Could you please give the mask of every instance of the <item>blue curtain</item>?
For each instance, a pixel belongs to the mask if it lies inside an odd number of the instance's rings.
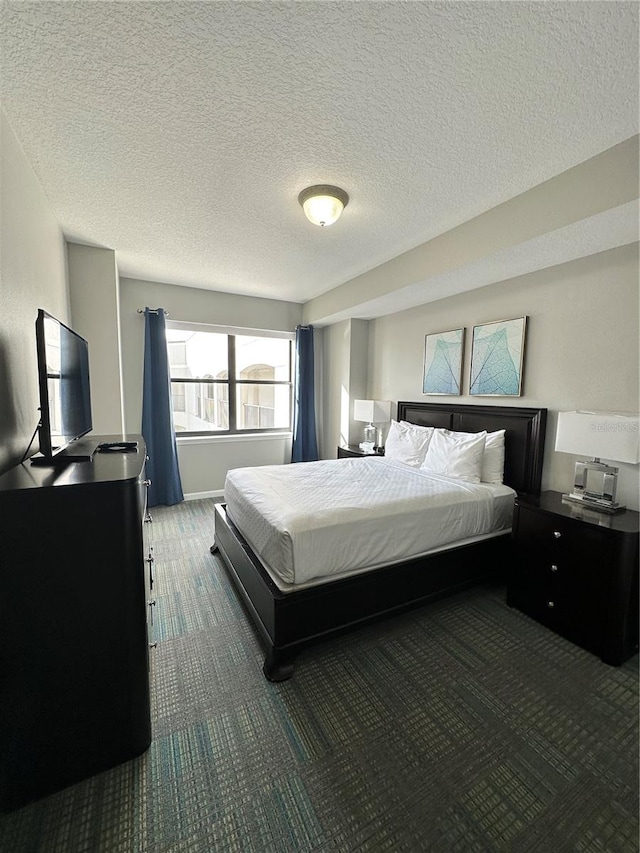
[[[150,481],[148,506],[172,505],[184,500],[178,465],[176,441],[173,424],[167,347],[165,327],[165,311],[162,307],[152,311],[148,306],[145,310],[145,334],[142,433],[146,443],[149,460],[147,464],[147,476]]]
[[[313,326],[297,326],[296,331],[294,422],[292,452],[292,462],[314,461],[318,459],[315,417],[314,386],[314,349]]]

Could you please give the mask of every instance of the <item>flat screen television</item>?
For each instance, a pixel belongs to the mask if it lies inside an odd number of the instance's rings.
[[[85,461],[91,458],[95,449],[90,443],[81,447],[75,443],[92,430],[92,417],[90,387],[88,342],[77,333],[42,309],[39,309],[36,321],[36,337],[40,406],[39,441],[41,455],[31,458],[33,464],[49,464],[59,461]]]

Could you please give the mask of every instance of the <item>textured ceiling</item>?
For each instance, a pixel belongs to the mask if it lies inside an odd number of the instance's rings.
[[[120,275],[213,289],[304,302],[448,230],[638,133],[638,2],[322,2],[3,2],[1,11],[2,105],[68,239],[115,249]],[[300,190],[313,183],[334,183],[347,190],[351,200],[338,224],[323,230],[307,222],[296,200]],[[482,285],[498,273],[482,269]],[[513,269],[503,257],[499,269]]]

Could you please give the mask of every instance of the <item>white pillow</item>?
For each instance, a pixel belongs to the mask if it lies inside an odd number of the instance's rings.
[[[421,469],[430,472],[474,483],[480,483],[486,435],[485,431],[474,434],[455,433],[442,429],[435,429],[429,445],[427,453]]]
[[[433,432],[434,427],[430,427],[414,424],[410,422],[405,421],[401,421],[398,423],[402,426],[406,426],[415,431],[423,431],[428,432],[430,437]]]
[[[505,444],[505,430],[498,430],[498,431],[487,433],[481,473],[481,481],[485,483],[496,484],[502,484],[504,480]]]
[[[385,448],[385,457],[402,462],[413,467],[420,467],[425,458],[431,437],[433,433],[433,428],[419,427],[405,422],[401,423],[392,419],[390,429],[386,439]]]
[[[481,482],[493,484],[504,484],[505,438],[505,429],[487,433],[481,473]],[[459,436],[471,436],[478,435],[481,433],[476,433],[458,432],[450,430],[446,430],[450,435]]]

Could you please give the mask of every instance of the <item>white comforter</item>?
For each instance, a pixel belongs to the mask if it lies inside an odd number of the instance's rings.
[[[475,484],[427,473],[383,457],[364,457],[286,465],[241,468],[228,471],[225,486],[225,499],[229,516],[279,585],[285,588],[315,579],[398,562],[458,541],[510,529],[515,492],[507,486]]]

